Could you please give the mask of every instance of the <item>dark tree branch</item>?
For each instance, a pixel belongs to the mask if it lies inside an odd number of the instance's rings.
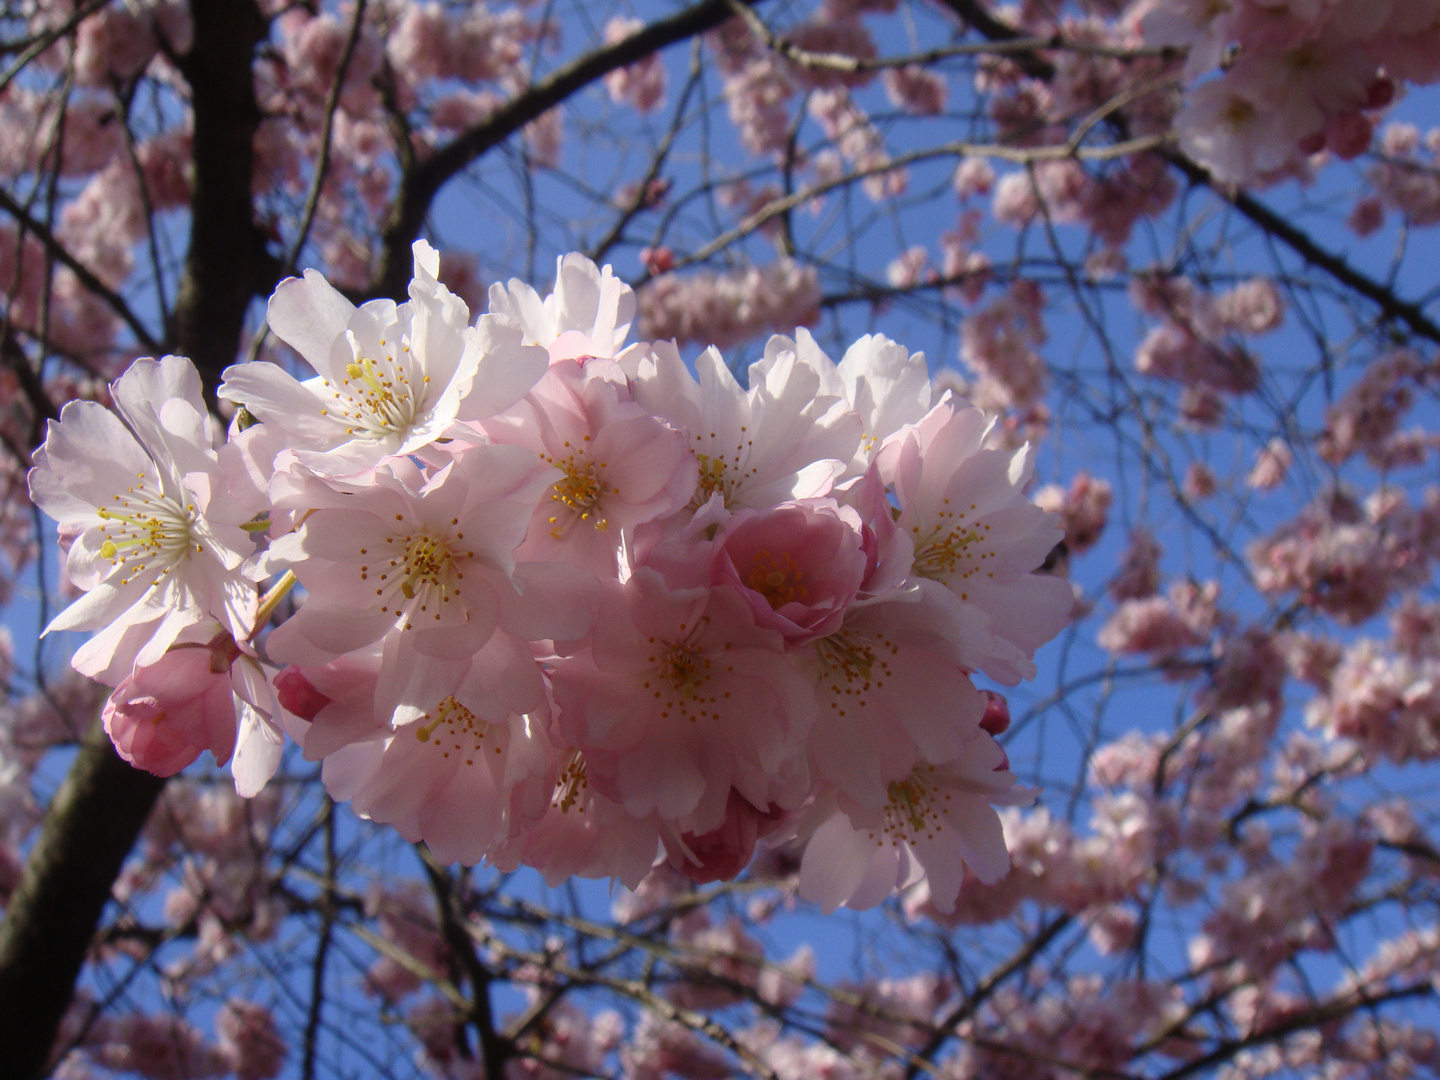
[[[957,1026],[974,1015],[1005,981],[1018,972],[1026,969],[1073,920],[1069,914],[1061,914],[1044,926],[1007,961],[992,971],[972,992],[968,994],[943,1018],[925,1044],[912,1058],[905,1074],[907,1080],[914,1080],[927,1065],[955,1034]]]
[[[74,31],[80,23],[106,5],[109,0],[88,0],[62,22],[29,39],[26,46],[0,77],[0,93],[4,90],[33,60],[57,41]]]
[[[71,270],[84,288],[101,299],[125,322],[141,346],[152,353],[159,353],[163,348],[122,297],[107,286],[87,267],[72,255],[45,224],[34,217],[2,187],[0,187],[0,209],[13,218],[22,229],[35,237],[51,257]]]
[[[0,1047],[4,1047],[5,1073],[14,1080],[35,1080],[48,1074],[48,1059],[94,933],[123,862],[164,785],[165,780],[134,769],[117,756],[98,719],[88,731],[75,762],[51,804],[39,839],[31,852],[0,929]]]
[[[164,780],[133,768],[119,758],[97,719],[89,729],[70,772],[48,811],[0,930],[0,1036],[7,1077],[24,1080],[43,1076],[83,962],[121,867],[164,786]],[[205,0],[192,5],[194,33],[192,50],[178,61],[192,92],[194,188],[192,197],[190,247],[166,345],[194,359],[212,398],[221,370],[236,357],[248,304],[273,286],[278,268],[252,218],[253,137],[261,119],[253,88],[254,51],[267,34],[267,25],[254,0]],[[162,351],[120,298],[99,282],[1,190],[0,205],[33,231],[50,252],[119,313],[146,348]]]
[[[703,0],[669,18],[658,20],[623,40],[595,50],[559,68],[499,108],[485,122],[465,132],[405,173],[382,233],[382,262],[369,292],[373,295],[403,299],[411,273],[411,245],[418,236],[433,200],[446,182],[533,120],[611,72],[637,62],[663,48],[705,32],[733,16],[732,0]],[[749,7],[760,0],[743,0]]]
[[[477,1030],[486,1080],[500,1080],[504,1075],[505,1065],[514,1052],[513,1043],[496,1028],[490,997],[491,973],[477,952],[474,940],[466,929],[466,913],[448,868],[438,863],[427,849],[420,848],[419,853],[436,897],[444,940],[452,956],[456,958],[470,986],[469,1020]]]
[[[311,970],[311,994],[303,1041],[302,1080],[314,1080],[317,1055],[318,1038],[323,1014],[327,961],[333,938],[336,916],[335,892],[337,881],[338,865],[336,849],[335,803],[327,794],[322,812],[325,841],[325,889],[320,898],[321,923],[319,940]]]
[[[1403,323],[1414,333],[1440,345],[1440,324],[1427,316],[1419,305],[1402,299],[1389,287],[1374,280],[1353,267],[1341,256],[1323,248],[1308,234],[1243,190],[1229,189],[1215,180],[1205,168],[1177,151],[1169,150],[1161,155],[1196,185],[1208,188],[1267,234],[1282,242],[1308,264],[1326,272],[1341,284],[1375,303],[1386,318]]]
[[[39,373],[31,366],[30,360],[12,334],[0,331],[0,361],[12,370],[33,414],[30,436],[32,444],[38,444],[44,432],[47,420],[58,420],[58,410],[45,388]],[[25,458],[19,458],[23,465],[27,462]]]
[[[1403,323],[1414,333],[1440,345],[1440,324],[1425,314],[1421,306],[1398,297],[1394,290],[1352,267],[1345,258],[1320,246],[1310,235],[1248,193],[1219,183],[1204,167],[1174,148],[1158,150],[1162,157],[1185,176],[1193,185],[1208,188],[1268,235],[1282,242],[1309,265],[1325,272],[1341,284],[1377,304],[1385,318]],[[1019,30],[995,18],[976,0],[936,0],[941,6],[951,11],[989,41],[1012,44],[1026,37]],[[1021,50],[1005,53],[1030,77],[1049,82],[1057,74],[1054,64],[1038,52]],[[1123,118],[1117,118],[1120,138],[1127,136]]]
[[[1004,43],[1012,46],[1030,37],[1011,25],[996,18],[977,0],[937,0],[938,5],[952,12],[990,42]],[[1031,77],[1044,81],[1052,80],[1057,72],[1054,64],[1035,50],[1007,51],[1005,55]]]
[[[279,278],[279,261],[266,250],[264,235],[254,221],[251,180],[254,162],[253,141],[262,117],[254,93],[253,68],[256,48],[267,35],[267,24],[254,0],[208,0],[193,3],[194,45],[178,62],[190,88],[194,121],[193,149],[194,181],[190,210],[191,238],[166,344],[194,361],[211,394],[224,368],[235,361],[246,312],[254,298],[268,293]]]
[[[1318,1003],[1308,1010],[1300,1010],[1269,1026],[1241,1038],[1219,1042],[1211,1051],[1187,1061],[1161,1076],[1159,1080],[1183,1080],[1188,1077],[1202,1075],[1221,1064],[1230,1061],[1241,1051],[1282,1041],[1289,1035],[1323,1029],[1328,1024],[1345,1020],[1362,1009],[1394,1001],[1434,997],[1435,989],[1427,982],[1398,987],[1378,994],[1352,993]]]

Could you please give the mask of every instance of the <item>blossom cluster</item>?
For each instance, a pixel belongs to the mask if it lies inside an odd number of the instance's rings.
[[[1258,0],[1213,5],[1185,0],[1159,0],[1142,16],[1141,27],[1146,43],[1185,49],[1184,77],[1202,81],[1191,88],[1174,124],[1183,150],[1227,183],[1263,182],[1300,171],[1306,157],[1324,150],[1350,160],[1370,149],[1376,112],[1390,104],[1403,82],[1432,83],[1440,76],[1436,47],[1440,37],[1440,6],[1429,0],[1377,4],[1366,0],[1336,0],[1324,3]]]
[[[877,334],[855,341],[837,365],[805,330],[771,339],[743,388],[713,346],[687,366],[674,342],[625,344],[637,306],[632,289],[579,254],[562,257],[548,297],[517,280],[491,288],[489,312],[478,317],[439,280],[439,253],[420,241],[408,301],[352,304],[315,271],[282,282],[269,302],[268,326],[317,372],[303,382],[274,362],[229,367],[219,397],[240,406],[226,440],[213,427],[193,365],[180,357],[138,361],[112,387],[115,409],[73,401],[52,426],[30,478],[34,501],[58,521],[70,580],[85,593],[50,628],[97,631],[75,654],[76,669],[114,687],[103,717],[118,751],[138,767],[173,775],[206,751],[231,764],[239,793],[257,793],[278,769],[287,733],[322,770],[330,794],[451,861],[537,866],[553,884],[571,875],[616,877],[633,887],[662,855],[696,882],[734,878],[766,835],[806,840],[800,888],[823,906],[868,906],[924,876],[937,906],[952,905],[966,873],[995,882],[1009,866],[996,806],[1028,803],[995,737],[1009,722],[1004,698],[973,683],[976,672],[1009,686],[1034,675],[1033,653],[1068,622],[1074,594],[1064,579],[1036,571],[1064,535],[1059,518],[1026,498],[1033,452],[991,444],[988,415],[947,392],[934,397],[924,358]]]

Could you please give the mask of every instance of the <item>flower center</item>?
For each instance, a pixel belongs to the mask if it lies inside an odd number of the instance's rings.
[[[564,457],[541,455],[547,463],[561,470],[565,474],[552,487],[551,501],[558,504],[556,512],[547,519],[553,539],[561,539],[575,522],[588,523],[597,531],[606,532],[609,524],[602,503],[609,496],[618,495],[618,491],[606,481],[603,471],[608,467],[606,462],[593,462],[583,448],[576,451],[567,440],[563,445],[572,452]]]
[[[465,765],[474,765],[476,756],[486,747],[487,739],[491,740],[493,753],[502,754],[502,748],[489,723],[477,717],[454,697],[450,696],[441,701],[431,713],[427,713],[415,730],[416,739],[423,743],[434,743],[442,752],[442,758],[449,759],[453,753],[462,758]]]
[[[683,701],[695,699],[708,680],[711,663],[710,659],[689,646],[678,646],[672,649],[665,661],[664,670],[670,682]]]
[[[885,809],[885,822],[883,830],[893,843],[913,843],[921,839],[933,839],[937,832],[940,819],[940,802],[949,802],[951,797],[950,793],[933,791],[921,774],[935,771],[929,766],[921,766],[904,780],[890,783],[887,788],[888,800]]]
[[[407,543],[402,559],[403,578],[400,584],[402,594],[408,599],[415,599],[418,588],[436,588],[444,592],[442,575],[450,563],[450,553],[441,541],[427,535],[423,535]]]
[[[1245,99],[1237,96],[1232,96],[1227,103],[1220,117],[1225,126],[1232,131],[1239,131],[1247,127],[1254,122],[1258,114],[1252,103]]]
[[[915,572],[922,576],[948,583],[957,578],[961,583],[982,572],[985,560],[995,558],[995,551],[986,549],[991,524],[969,524],[966,512],[957,513],[947,508],[941,508],[934,530],[928,538],[922,538],[919,525],[911,526],[916,554],[914,564]],[[950,500],[945,498],[943,506],[948,507]],[[985,571],[990,578],[994,572]],[[972,503],[970,512],[977,508]],[[968,599],[968,595],[962,594],[962,599]]]
[[[696,454],[699,465],[699,488],[705,500],[719,490],[723,498],[727,493],[726,481],[727,463],[723,458],[702,454]]]
[[[842,631],[816,641],[816,654],[822,666],[821,687],[830,693],[821,696],[838,716],[845,717],[851,709],[865,709],[869,702],[868,694],[883,688],[891,673],[890,665],[884,656],[898,654],[898,647],[882,635],[869,640]]]
[[[784,553],[777,559],[767,551],[763,550],[754,555],[750,572],[744,581],[748,587],[764,596],[772,609],[778,609],[789,603],[804,601],[809,592],[803,583],[804,575],[789,553]]]
[[[193,544],[196,552],[204,551],[190,531],[196,508],[192,505],[183,507],[153,487],[142,474],[138,474],[139,483],[122,494],[116,494],[111,503],[97,508],[97,516],[105,523],[98,527],[103,537],[99,552],[102,557],[121,569],[120,585],[126,585],[155,566],[159,566],[155,585],[187,554]]]
[[[661,720],[682,719],[693,723],[703,720],[721,720],[721,713],[713,707],[719,704],[721,694],[710,685],[715,661],[698,647],[688,642],[658,642],[652,637],[649,642],[654,650],[646,660],[652,665],[651,674],[642,680],[642,690],[649,694]],[[725,670],[733,673],[733,665],[727,665]],[[724,690],[723,695],[727,699],[731,694]],[[683,634],[687,628],[682,624],[680,628]]]
[[[561,770],[550,805],[562,813],[568,813],[574,808],[583,813],[585,809],[584,801],[588,788],[586,761],[580,751],[572,749]]]
[[[369,582],[373,573],[376,579],[375,596],[383,600],[379,611],[406,617],[402,628],[411,630],[415,616],[422,613],[431,615],[434,621],[440,621],[448,608],[459,596],[458,582],[465,577],[456,560],[474,558],[474,551],[453,549],[446,539],[423,532],[385,538],[390,557],[382,564],[362,563],[359,568],[361,581]],[[463,540],[463,533],[456,532],[455,540]],[[368,550],[361,547],[360,554],[366,557]]]
[[[338,387],[330,387],[332,396],[338,404],[340,418],[349,424],[347,433],[354,434],[357,428],[373,439],[407,431],[413,423],[417,407],[416,393],[407,373],[406,360],[411,349],[407,340],[400,341],[400,356],[396,356],[394,347],[382,339],[380,344],[387,352],[378,360],[361,355],[361,348],[353,333],[348,335],[356,358],[345,366],[345,376]],[[322,415],[329,415],[329,408],[322,410]],[[424,376],[423,382],[429,383],[429,376]]]
[[[748,437],[748,427],[741,425],[741,440],[732,451],[715,452],[713,445],[708,453],[696,449],[695,453],[699,468],[697,490],[691,502],[697,508],[718,492],[727,506],[733,506],[736,494],[745,482],[759,471],[754,467],[745,467],[754,440]],[[694,439],[703,445],[702,437],[697,434]],[[712,441],[717,437],[713,431],[709,436]]]

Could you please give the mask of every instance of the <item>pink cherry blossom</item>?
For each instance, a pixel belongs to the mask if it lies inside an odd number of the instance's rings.
[[[665,819],[685,819],[686,831],[703,834],[721,826],[732,787],[757,807],[798,805],[806,792],[792,782],[786,764],[800,749],[813,719],[814,698],[801,673],[781,654],[781,634],[756,625],[750,604],[736,591],[727,587],[671,590],[654,570],[643,568],[604,598],[589,646],[555,665],[553,679],[559,729],[567,743],[583,751],[589,783],[639,818],[655,812]]]
[[[984,631],[956,624],[951,606],[934,598],[944,589],[933,581],[883,601],[865,604],[851,613],[841,631],[821,639],[801,655],[801,662],[814,681],[820,711],[810,741],[812,760],[822,776],[858,806],[877,807],[886,802],[888,785],[909,775],[920,760],[949,760],[962,753],[986,715],[989,699],[973,686],[962,660],[978,649],[964,638],[967,632],[985,641]]]
[[[883,335],[866,335],[856,340],[846,351],[838,365],[829,358],[807,330],[797,329],[793,338],[777,335],[767,342],[764,357],[750,367],[750,385],[759,385],[791,353],[820,377],[818,393],[842,399],[859,415],[862,425],[861,442],[846,472],[855,475],[866,470],[880,443],[904,425],[920,421],[933,401],[924,353],[914,353]]]
[[[254,544],[238,526],[249,514],[216,498],[230,486],[214,449],[198,375],[188,360],[139,360],[111,387],[118,415],[93,402],[73,402],[65,406],[59,423],[52,423],[29,478],[32,500],[75,536],[66,560],[68,577],[87,593],[53,620],[47,630],[91,630],[100,632],[76,652],[75,668],[114,686],[123,680],[136,663],[154,664],[184,628],[214,617],[237,639],[249,635],[258,594],[243,565]]]
[[[498,442],[522,445],[561,474],[539,505],[519,557],[577,561],[601,574],[614,574],[618,552],[632,541],[635,527],[677,511],[691,500],[698,469],[683,434],[634,402],[623,371],[611,361],[593,360],[556,360],[520,405],[486,423],[486,429]]]
[[[615,102],[626,101],[641,113],[653,112],[663,102],[666,90],[666,72],[659,54],[652,54],[639,62],[612,72],[605,77],[606,90]],[[639,20],[616,16],[605,25],[604,34],[606,41],[611,43],[622,41],[642,28],[644,24]]]
[[[238,1080],[271,1080],[280,1074],[289,1050],[277,1029],[271,1010],[257,1004],[230,999],[222,1008],[216,1020],[220,1051],[228,1057]]]
[[[500,633],[478,652],[456,689],[428,711],[404,723],[376,724],[370,710],[342,700],[320,710],[305,736],[306,756],[325,757],[323,779],[333,797],[350,802],[358,815],[393,826],[411,842],[423,841],[440,861],[476,864],[546,812],[553,787],[556,756],[545,735],[547,711],[539,670],[532,665],[528,681],[516,677],[518,645]]]
[[[1272,440],[1258,453],[1253,467],[1247,479],[1250,486],[1263,491],[1274,489],[1283,483],[1293,461],[1293,455],[1285,441],[1277,438]]]
[[[236,732],[235,704],[229,677],[230,658],[198,642],[188,645],[173,645],[155,664],[138,666],[133,674],[121,682],[106,705],[103,715],[105,726],[121,756],[139,768],[164,776],[174,775],[208,749],[220,765],[228,761],[234,749]]]
[[[1073,477],[1068,491],[1056,485],[1047,485],[1035,493],[1034,503],[1042,509],[1059,515],[1064,529],[1064,542],[1072,555],[1081,555],[1099,541],[1107,524],[1110,507],[1113,500],[1113,489],[1109,482],[1082,470]]]
[[[1011,452],[982,448],[989,426],[981,410],[941,402],[915,428],[903,429],[889,439],[876,459],[882,476],[893,483],[900,507],[897,526],[910,534],[915,553],[915,573],[946,585],[952,603],[960,605],[961,617],[983,624],[991,640],[971,665],[1008,684],[1033,674],[1033,650],[1056,634],[1068,619],[1074,600],[1070,586],[1060,578],[1034,573],[1063,536],[1057,517],[1038,509],[1021,494],[1034,463],[1029,449]]]
[[[826,636],[838,629],[850,604],[856,599],[867,569],[861,521],[855,510],[824,499],[785,503],[769,511],[741,510],[727,522],[718,540],[711,572],[711,583],[736,588],[750,605],[756,624],[779,632],[790,643],[797,644]]]
[[[665,837],[670,862],[696,884],[733,880],[750,863],[757,841],[780,827],[783,815],[773,804],[763,811],[756,808],[736,790],[732,790],[727,801],[724,819],[718,827],[702,834],[685,833],[673,838]]]
[[[537,869],[553,887],[571,877],[612,878],[631,890],[640,886],[659,856],[662,824],[656,815],[633,816],[625,807],[597,792],[589,782],[587,759],[574,748],[564,754],[547,812],[537,823],[493,853],[490,860],[502,871],[511,871],[523,864]]]
[[[1015,786],[1015,776],[1007,770],[1003,752],[989,735],[977,731],[958,760],[939,764],[920,763],[910,775],[888,786],[885,806],[873,810],[843,809],[818,828],[807,846],[800,877],[800,893],[828,912],[842,904],[859,910],[875,905],[896,888],[926,877],[932,902],[942,911],[952,911],[967,865],[982,882],[992,883],[1005,875],[1009,865],[999,818],[990,803],[1026,804],[1034,795]]]
[[[639,316],[642,333],[653,341],[671,340],[727,348],[767,332],[776,332],[814,323],[819,316],[820,288],[815,270],[789,258],[771,264],[718,273],[705,271],[696,273],[664,272],[655,277],[638,294]]]
[[[386,660],[377,691],[376,716],[386,718],[401,705],[426,713],[444,698],[471,658],[503,622],[526,634],[533,623],[555,618],[554,631],[566,635],[565,623],[575,611],[536,603],[523,615],[509,613],[520,606],[514,552],[524,538],[535,509],[556,473],[518,446],[473,446],[427,478],[406,461],[378,470],[372,482],[348,494],[330,493],[329,504],[315,508],[299,530],[273,542],[269,555],[276,567],[291,566],[310,595],[299,612],[270,635],[269,652],[276,660],[317,665],[357,648],[384,640]]]

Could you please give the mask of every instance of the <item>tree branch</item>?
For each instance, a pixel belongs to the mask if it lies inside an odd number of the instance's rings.
[[[1440,345],[1440,324],[1427,316],[1419,305],[1402,299],[1391,289],[1351,266],[1345,258],[1323,248],[1307,233],[1245,191],[1230,189],[1216,181],[1206,169],[1177,150],[1165,150],[1160,154],[1195,185],[1205,187],[1227,202],[1263,231],[1283,243],[1308,264],[1326,272],[1338,282],[1375,303],[1385,317],[1405,324],[1416,334]]]
[[[9,1075],[21,1080],[43,1076],[76,981],[117,875],[166,782],[121,761],[97,719],[88,731],[71,769],[50,807],[0,931],[0,1041]],[[166,345],[193,358],[212,397],[222,369],[235,358],[248,303],[273,285],[277,267],[252,219],[253,138],[260,119],[253,83],[254,52],[269,30],[254,0],[208,0],[192,4],[193,49],[178,61],[192,92],[194,187],[191,204],[191,237],[181,286]],[[47,233],[37,227],[34,232],[48,250],[118,311],[147,349],[162,351],[122,301],[95,279]],[[1,190],[0,208],[24,212]]]
[[[15,1080],[35,1080],[48,1074],[49,1055],[97,926],[123,862],[166,781],[133,768],[117,756],[98,718],[88,731],[75,762],[51,804],[39,838],[31,852],[0,929],[0,1035],[7,1072]]]
[[[1404,323],[1416,334],[1440,345],[1440,324],[1426,315],[1419,305],[1401,299],[1392,289],[1357,270],[1342,257],[1321,247],[1313,238],[1249,193],[1220,184],[1204,167],[1176,149],[1165,148],[1158,151],[1163,158],[1184,175],[1193,185],[1208,188],[1268,235],[1282,242],[1309,265],[1324,271],[1341,284],[1375,303],[1386,318]],[[936,0],[988,40],[1013,46],[1027,35],[994,17],[976,0]],[[1030,77],[1049,82],[1055,77],[1056,66],[1037,51],[1007,51],[1007,55]],[[1127,133],[1122,119],[1120,137]]]
[[[2,187],[0,187],[0,209],[14,218],[24,232],[28,232],[36,238],[50,256],[73,272],[82,286],[105,302],[127,325],[141,346],[152,353],[162,352],[162,346],[119,294],[106,285],[68,250],[45,224],[36,219]]]
[[[444,940],[463,971],[470,987],[469,1019],[478,1033],[485,1080],[501,1080],[505,1073],[505,1064],[513,1054],[513,1043],[496,1029],[490,997],[491,973],[476,951],[475,943],[465,927],[468,920],[448,869],[437,862],[426,848],[417,849],[436,897]]]
[[[246,312],[254,298],[269,293],[279,277],[279,261],[266,250],[264,237],[254,220],[251,180],[254,162],[253,141],[262,116],[255,97],[253,68],[256,48],[269,31],[255,0],[211,0],[193,3],[194,45],[178,62],[192,93],[194,185],[191,202],[191,238],[167,341],[171,348],[195,361],[210,394],[224,368],[235,361]]]
[[[666,19],[659,20],[621,41],[597,49],[561,67],[497,109],[485,122],[467,131],[409,170],[402,178],[396,199],[382,231],[382,263],[369,290],[371,295],[404,298],[411,271],[410,246],[418,236],[433,199],[446,182],[525,125],[610,72],[628,66],[665,47],[707,31],[734,15],[730,0],[704,0]],[[742,0],[749,6],[761,0]]]

